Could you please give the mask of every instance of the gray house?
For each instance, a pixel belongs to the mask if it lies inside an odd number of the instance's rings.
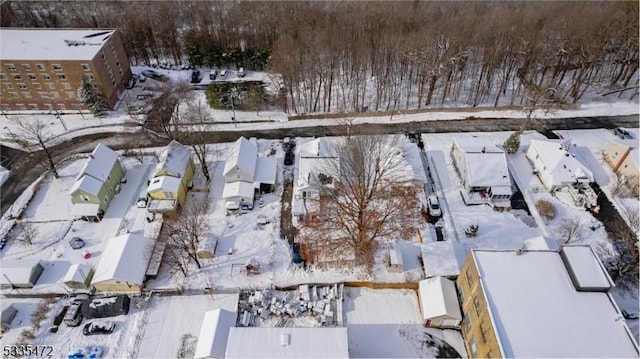
[[[44,269],[39,260],[3,260],[0,270],[0,289],[33,288]]]

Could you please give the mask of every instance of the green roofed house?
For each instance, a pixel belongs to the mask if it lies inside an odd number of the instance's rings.
[[[74,205],[71,214],[75,217],[87,220],[98,221],[102,218],[111,201],[120,189],[120,184],[125,172],[124,168],[120,162],[117,153],[106,146],[102,144],[98,144],[87,160],[70,191],[71,200]]]

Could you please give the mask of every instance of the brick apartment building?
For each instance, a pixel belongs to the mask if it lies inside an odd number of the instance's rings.
[[[82,78],[86,76],[94,81],[102,93],[109,107],[114,107],[132,75],[128,60],[117,29],[39,29],[1,28],[0,33],[0,79],[1,87],[0,108],[7,111],[26,110],[78,110],[86,108],[78,96],[78,90],[81,85]]]

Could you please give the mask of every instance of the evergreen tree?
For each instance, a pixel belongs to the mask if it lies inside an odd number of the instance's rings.
[[[109,109],[106,104],[104,98],[102,94],[94,82],[84,77],[82,80],[81,86],[78,92],[79,97],[94,115],[99,117],[104,115]]]
[[[521,131],[517,131],[510,135],[509,138],[504,142],[504,147],[507,152],[508,153],[512,154],[517,152],[520,146],[520,136],[522,133]]]

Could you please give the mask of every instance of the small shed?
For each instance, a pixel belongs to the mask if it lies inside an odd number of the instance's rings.
[[[89,289],[91,281],[93,277],[94,273],[94,269],[90,265],[86,264],[75,264],[70,266],[67,272],[62,281],[69,289],[74,290],[84,290]]]
[[[1,321],[1,326],[2,330],[5,330],[9,328],[11,323],[17,314],[18,312],[16,308],[14,307],[12,303],[3,302],[1,308],[2,306]]]
[[[404,269],[403,254],[401,245],[396,242],[389,250],[388,272],[401,273],[405,270]]]
[[[209,237],[202,240],[199,245],[197,249],[197,257],[204,259],[213,259],[217,245],[217,238],[213,235]]]
[[[457,328],[461,322],[462,318],[455,286],[454,282],[443,277],[434,277],[423,280],[419,282],[419,300],[425,326],[429,327],[446,328]]]
[[[3,260],[0,270],[1,274],[0,279],[0,289],[32,288],[33,288],[44,270],[44,268],[39,260]]]
[[[194,359],[207,358],[225,358],[225,355],[230,328],[236,326],[237,313],[228,311],[223,309],[216,309],[205,313],[194,355]]]

